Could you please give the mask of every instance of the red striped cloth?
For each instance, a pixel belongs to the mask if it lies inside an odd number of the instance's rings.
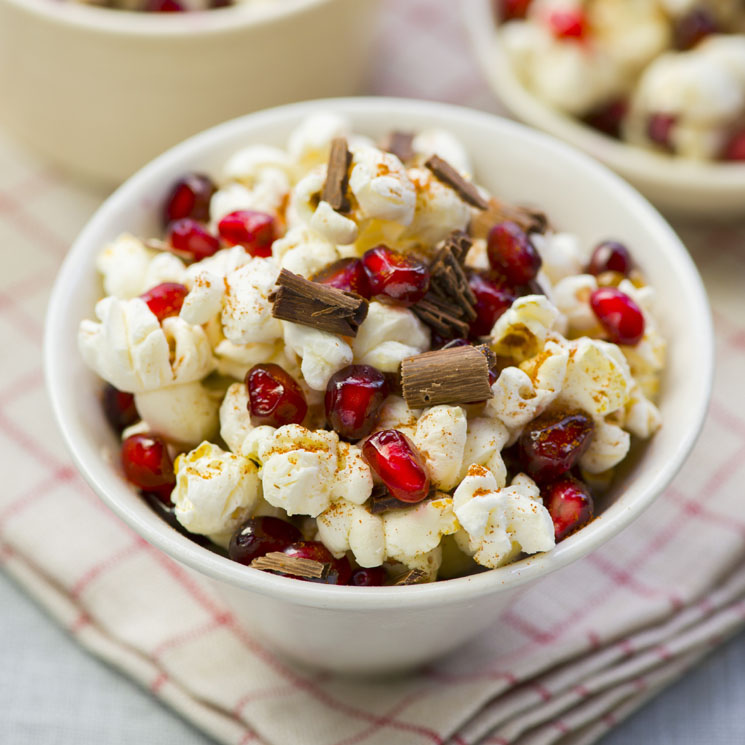
[[[641,519],[602,550],[526,593],[493,633],[414,677],[383,683],[356,683],[290,668],[245,633],[206,586],[133,534],[101,504],[74,471],[51,419],[42,381],[41,348],[44,307],[56,270],[72,238],[103,196],[71,184],[0,137],[0,236],[4,261],[0,282],[0,341],[5,352],[0,371],[0,441],[5,486],[0,492],[0,563],[82,644],[137,681],[218,741],[235,745],[393,745],[486,743],[532,745],[591,743],[745,623],[745,572],[742,568],[745,528],[741,499],[745,470],[745,299],[745,225],[738,228],[687,228],[682,232],[705,277],[715,309],[718,367],[713,403],[702,439],[676,482]],[[498,106],[481,80],[457,25],[457,11],[449,0],[389,0],[370,86],[374,92],[435,98],[498,111]],[[509,656],[497,656],[496,634]]]

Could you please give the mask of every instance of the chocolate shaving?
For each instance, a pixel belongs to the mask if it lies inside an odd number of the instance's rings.
[[[373,514],[381,514],[393,510],[401,509],[412,506],[410,504],[403,502],[392,495],[383,485],[375,488],[367,504],[369,511]]]
[[[281,552],[271,552],[253,560],[249,566],[256,569],[290,575],[307,579],[326,579],[332,566],[330,564],[306,558],[289,556]]]
[[[328,163],[326,179],[321,195],[321,200],[327,202],[336,211],[348,211],[349,205],[346,195],[348,183],[348,171],[352,156],[348,149],[346,138],[338,137],[332,140]]]
[[[469,233],[475,238],[486,238],[492,227],[496,224],[507,221],[515,222],[526,233],[536,232],[545,233],[549,225],[548,219],[544,213],[529,207],[510,205],[492,197],[489,201],[487,209],[475,216],[471,221]]]
[[[469,236],[461,231],[453,231],[444,242],[430,265],[430,290],[420,302],[412,307],[413,312],[425,323],[442,336],[453,338],[467,336],[469,329],[469,322],[474,320],[477,314],[475,310],[476,298],[470,287],[463,263],[472,244]]]
[[[486,356],[481,350],[471,346],[462,346],[425,353],[404,359],[401,366],[403,395],[410,409],[423,408],[441,404],[457,405],[486,400],[492,396],[489,380],[489,364]]]
[[[395,586],[404,586],[424,583],[429,580],[429,575],[421,569],[411,569],[393,578],[388,584]]]
[[[384,139],[381,145],[382,149],[395,155],[402,163],[406,163],[414,158],[415,153],[413,147],[413,142],[414,136],[411,132],[391,131]]]
[[[271,294],[269,299],[273,302],[272,315],[281,320],[289,321],[334,334],[355,337],[368,312],[368,301],[355,293],[347,292],[308,280],[283,268],[277,280],[278,289]]]
[[[487,343],[476,346],[475,348],[482,353],[485,357],[487,361],[487,365],[490,370],[496,370],[498,363],[498,358],[496,354]]]
[[[489,207],[489,203],[480,193],[473,183],[467,180],[452,166],[448,162],[436,155],[432,155],[424,164],[440,181],[449,186],[456,191],[462,200],[476,208],[481,210],[485,210]]]

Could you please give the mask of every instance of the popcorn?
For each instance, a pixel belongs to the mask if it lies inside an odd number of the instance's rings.
[[[203,535],[222,534],[236,529],[252,514],[260,499],[258,488],[259,484],[256,465],[250,460],[224,451],[212,443],[204,441],[199,447],[187,454],[178,456],[175,463],[176,486],[171,496],[175,506],[174,513],[179,522],[190,532]]]
[[[507,470],[501,455],[502,448],[510,441],[510,433],[508,429],[498,418],[479,417],[468,420],[467,435],[462,462],[463,466],[458,478],[461,482],[465,477],[471,465],[485,466],[492,474],[498,487],[502,487],[506,484]]]
[[[418,421],[413,439],[415,445],[423,457],[433,485],[443,491],[449,491],[457,485],[462,466],[467,437],[468,422],[464,411],[461,407],[440,405],[427,409]]]
[[[285,344],[288,349],[298,355],[301,359],[300,369],[305,380],[309,387],[315,390],[324,391],[329,380],[334,373],[350,364],[353,358],[352,350],[348,344],[340,338],[327,332],[290,322],[282,322]]]
[[[362,147],[354,151],[349,179],[349,187],[357,202],[361,218],[391,221],[403,226],[409,225],[412,221],[417,198],[414,186],[408,177],[405,169],[396,156],[372,147]]]
[[[221,311],[223,298],[225,290],[224,280],[205,270],[194,277],[191,288],[185,298],[179,316],[188,323],[194,325],[201,325],[206,323]]]
[[[550,232],[543,234],[534,232],[530,236],[530,240],[542,258],[542,270],[548,278],[552,285],[556,286],[561,280],[582,273],[583,257],[581,253],[577,237],[568,233],[554,233]]]
[[[219,409],[220,436],[228,446],[233,453],[247,455],[243,450],[243,444],[246,438],[253,429],[248,408],[249,402],[248,392],[245,383],[234,383],[228,387]]]
[[[404,358],[419,354],[429,348],[429,331],[419,319],[407,308],[372,301],[369,305],[368,314],[352,344],[355,362],[371,365],[384,372],[395,372]]]
[[[558,310],[567,318],[569,333],[573,336],[586,335],[596,335],[602,332],[597,318],[590,305],[590,296],[598,288],[597,279],[591,274],[578,274],[573,276],[569,276],[557,282],[553,289],[553,297]]]
[[[322,430],[312,431],[296,424],[290,424],[279,428],[258,445],[258,456],[262,464],[261,479],[264,497],[269,504],[284,509],[289,516],[299,514],[316,517],[330,506],[338,462],[337,451],[339,441],[336,433]]]
[[[334,503],[317,518],[318,537],[337,559],[350,550],[361,567],[373,567],[380,566],[386,558],[386,549],[384,521],[381,516],[372,514],[363,507],[343,499]]]
[[[135,394],[135,403],[139,415],[153,433],[160,435],[168,440],[191,448],[206,440],[211,440],[216,436],[218,428],[218,403],[213,395],[200,383],[196,381]]]
[[[272,304],[269,297],[274,287],[278,273],[278,269],[273,259],[261,258],[254,258],[225,277],[225,292],[221,317],[225,337],[232,342],[238,344],[273,341],[281,336],[282,328],[279,321],[272,316]]]
[[[642,439],[646,439],[650,437],[661,427],[662,421],[659,410],[656,405],[645,396],[640,386],[636,386],[632,390],[626,404],[622,424],[624,428],[632,434]]]
[[[414,438],[418,420],[421,410],[410,410],[402,397],[395,395],[390,395],[386,399],[379,413],[375,428],[375,431],[390,429],[397,429],[411,439]]]
[[[370,468],[363,458],[361,448],[355,445],[346,442],[340,441],[338,445],[337,456],[338,461],[334,484],[332,485],[331,496],[333,500],[342,500],[357,505],[362,505],[367,501],[373,491],[373,478]]]
[[[272,247],[273,255],[280,267],[309,279],[323,268],[339,259],[339,254],[333,243],[324,238],[322,234],[303,226],[290,228],[283,238],[276,240]]]
[[[289,155],[298,167],[304,171],[327,162],[330,148],[331,141],[337,137],[346,137],[351,131],[350,125],[346,118],[330,113],[320,113],[309,116],[290,135],[287,148]]]
[[[459,545],[471,555],[481,565],[492,568],[505,564],[521,552],[534,553],[549,550],[555,546],[553,522],[550,515],[542,503],[539,489],[532,480],[523,474],[515,478],[510,486],[499,488],[493,474],[482,466],[472,466],[453,496],[454,512],[464,532],[458,535]]]
[[[154,390],[178,383],[186,383],[201,380],[214,369],[215,363],[209,343],[202,328],[190,325],[178,317],[168,317],[160,324],[145,302],[138,297],[123,301],[110,295],[97,303],[95,312],[101,323],[87,320],[81,322],[78,337],[78,345],[84,360],[96,373],[120,390],[135,393]]]
[[[496,322],[491,332],[493,349],[497,354],[521,361],[538,353],[552,331],[560,321],[560,311],[543,295],[528,295],[517,299],[512,305]]]
[[[430,129],[421,131],[415,135],[412,141],[412,148],[422,162],[426,161],[431,155],[437,155],[449,163],[460,172],[466,174],[473,174],[473,169],[469,155],[462,143],[448,131],[439,129]]]
[[[166,252],[160,253],[147,248],[142,241],[130,234],[124,233],[107,245],[97,258],[96,263],[97,269],[103,276],[104,288],[107,294],[122,299],[137,297],[149,289],[165,282],[183,283],[186,269],[182,261],[174,255]]]
[[[192,288],[197,276],[206,273],[219,279],[223,279],[236,270],[252,261],[253,257],[248,253],[244,247],[238,245],[233,247],[220,250],[211,256],[193,264],[187,268],[185,281],[186,287]]]
[[[620,427],[603,419],[597,419],[595,423],[594,432],[588,448],[580,459],[579,463],[586,471],[592,474],[602,473],[612,468],[622,461],[628,453],[630,446],[630,435]]]

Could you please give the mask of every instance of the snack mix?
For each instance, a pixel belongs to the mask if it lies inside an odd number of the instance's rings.
[[[331,113],[313,115],[293,131],[286,149],[252,144],[230,156],[217,181],[201,173],[184,174],[165,197],[162,240],[120,235],[96,259],[106,293],[79,329],[79,347],[86,364],[106,381],[102,402],[106,417],[122,438],[121,465],[125,476],[172,527],[237,561],[258,569],[310,581],[352,585],[411,584],[463,576],[550,549],[593,519],[595,497],[602,496],[635,438],[648,439],[661,425],[655,404],[666,348],[652,311],[654,296],[625,245],[608,239],[585,251],[575,235],[555,231],[542,212],[501,202],[474,183],[470,155],[448,131],[393,132],[378,143],[352,132],[347,121]]]
[[[745,161],[745,4],[740,0],[495,0],[497,12],[502,24],[498,32],[516,74],[526,88],[552,107],[578,118],[603,133],[657,152],[699,160]]]

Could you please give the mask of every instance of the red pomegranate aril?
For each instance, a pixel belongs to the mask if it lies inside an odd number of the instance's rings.
[[[280,552],[302,539],[301,531],[289,522],[275,517],[267,516],[249,518],[231,538],[228,550],[228,554],[231,559],[245,565],[249,565],[253,560],[270,552]]]
[[[162,438],[154,435],[138,434],[126,438],[122,444],[121,451],[121,461],[125,476],[129,481],[143,491],[155,494],[166,504],[170,504],[170,495],[176,482],[172,461],[165,442]]]
[[[505,22],[511,20],[524,19],[533,0],[495,0],[496,11],[500,19]]]
[[[182,307],[185,298],[188,293],[188,289],[183,285],[178,283],[162,283],[142,294],[140,298],[145,301],[151,311],[161,323],[165,318],[178,315]]]
[[[492,268],[503,275],[512,285],[520,285],[527,284],[537,276],[542,264],[541,258],[527,235],[515,222],[506,221],[496,225],[490,230],[487,241],[487,253],[489,262]]]
[[[675,47],[680,50],[690,50],[706,37],[718,33],[719,29],[716,19],[705,9],[699,8],[690,11],[677,20],[674,30],[674,37]]]
[[[585,37],[587,30],[587,20],[584,14],[578,10],[555,10],[550,13],[548,19],[548,25],[553,35],[558,39],[570,39],[581,40]]]
[[[416,448],[404,434],[397,430],[392,429],[374,432],[365,442],[362,448],[362,456],[395,498],[403,502],[416,503],[428,496],[430,488],[430,479],[422,458]]]
[[[230,246],[241,245],[253,256],[260,257],[268,257],[272,255],[272,244],[276,236],[275,220],[272,215],[252,210],[240,210],[231,213],[222,218],[218,224],[218,232],[223,241]]]
[[[308,408],[304,393],[295,379],[280,366],[272,363],[254,365],[249,371],[245,378],[249,399],[248,408],[253,426],[266,425],[277,427],[292,423],[300,424],[305,417]]]
[[[217,237],[210,233],[208,229],[201,223],[193,218],[188,217],[179,219],[169,224],[167,231],[166,240],[174,252],[191,261],[199,261],[216,253],[220,248],[220,243]]]
[[[625,99],[616,99],[592,111],[584,117],[585,123],[594,129],[616,139],[620,138],[622,124],[628,112],[628,101]]]
[[[139,416],[136,407],[133,394],[121,391],[116,388],[112,385],[107,383],[103,391],[102,402],[104,413],[107,420],[112,427],[117,432],[121,432],[128,427],[134,424],[139,420]]]
[[[512,304],[516,297],[514,291],[505,284],[504,280],[495,280],[481,273],[475,272],[469,276],[469,285],[476,298],[475,309],[477,316],[470,326],[469,332],[472,338],[483,336],[490,334],[495,323],[498,319]]]
[[[729,161],[745,161],[745,130],[742,130],[731,137],[724,149],[723,159]]]
[[[587,486],[577,479],[567,475],[549,485],[541,490],[541,495],[554,523],[555,539],[558,542],[585,525],[592,519],[594,511],[594,502]]]
[[[348,584],[352,574],[352,570],[347,558],[336,559],[322,543],[314,541],[297,541],[281,551],[288,556],[312,560],[330,565],[330,571],[325,579],[313,579],[300,577],[290,574],[282,575],[312,582],[339,585],[344,585]]]
[[[207,175],[199,173],[189,173],[178,180],[173,186],[164,206],[164,224],[166,225],[173,221],[188,217],[201,221],[207,221],[209,216],[210,201],[217,188],[214,183]]]
[[[313,281],[321,283],[344,291],[356,293],[368,299],[371,295],[369,280],[361,260],[357,258],[343,258],[329,265],[312,277]]]
[[[647,122],[647,136],[651,142],[670,152],[674,151],[672,140],[672,130],[675,125],[677,120],[674,115],[661,113],[651,114]]]
[[[349,584],[353,586],[381,586],[385,584],[387,580],[387,571],[382,567],[375,567],[371,568],[361,568],[353,572]]]
[[[175,12],[185,12],[186,8],[176,0],[149,0],[145,8],[146,12],[170,13]]]
[[[337,372],[331,377],[327,385],[325,397],[325,408],[327,420],[340,437],[349,440],[358,440],[368,435],[372,430],[381,407],[389,392],[389,386],[384,374],[372,366],[359,364],[348,366]]]
[[[595,425],[591,418],[581,412],[555,412],[540,416],[527,425],[519,439],[520,461],[526,472],[538,483],[546,483],[554,480],[571,470],[590,444]]]
[[[394,301],[402,305],[410,306],[422,299],[429,288],[430,274],[426,265],[414,258],[396,252],[384,245],[380,245],[365,252],[362,258],[362,263],[369,282],[370,296],[380,296]]]
[[[627,277],[634,266],[630,253],[623,243],[615,241],[604,241],[596,246],[593,252],[587,268],[588,273],[596,276],[608,271],[617,272]]]
[[[613,343],[630,346],[637,344],[643,338],[645,327],[644,315],[639,307],[628,295],[613,287],[601,287],[593,292],[590,298],[590,305],[598,320]]]

